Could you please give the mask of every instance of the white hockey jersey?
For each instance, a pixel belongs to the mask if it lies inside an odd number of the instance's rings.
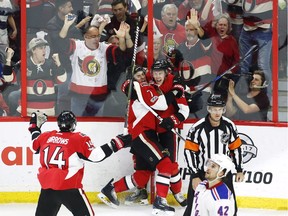
[[[208,181],[205,180],[198,185],[195,191],[193,202],[192,212],[191,216],[232,216],[234,213],[234,200],[233,195],[227,186],[227,185],[222,182],[210,188],[208,188]]]
[[[99,42],[99,47],[95,50],[91,50],[87,48],[84,41],[77,40],[75,43],[75,49],[73,53],[70,57],[71,63],[72,63],[73,73],[72,73],[70,89],[72,91],[80,94],[99,95],[107,94],[108,90],[107,89],[107,67],[106,50],[110,46],[103,42]]]

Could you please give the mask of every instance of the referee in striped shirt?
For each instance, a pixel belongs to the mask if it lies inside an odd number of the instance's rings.
[[[211,94],[207,102],[208,115],[195,123],[189,130],[185,143],[185,150],[184,152],[187,165],[191,173],[190,183],[188,189],[187,206],[183,216],[190,216],[191,214],[194,195],[194,191],[199,183],[204,180],[205,173],[204,168],[205,161],[213,155],[218,153],[227,155],[231,157],[235,165],[235,168],[237,172],[235,182],[242,182],[244,179],[242,164],[243,164],[242,158],[241,141],[238,135],[237,129],[234,123],[223,115],[226,109],[226,104],[221,95],[215,94]],[[235,193],[233,185],[232,173],[230,171],[227,176],[227,181],[225,182],[233,194],[235,201],[235,211],[234,216],[237,216],[237,207]]]

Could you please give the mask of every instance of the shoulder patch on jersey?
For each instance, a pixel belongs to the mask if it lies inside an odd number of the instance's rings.
[[[213,187],[211,190],[211,192],[212,196],[215,201],[217,200],[224,199],[229,199],[231,195],[231,191],[229,189],[226,185],[226,184],[223,183],[223,184],[216,186],[218,187]]]
[[[156,103],[154,102],[158,100],[158,96],[153,96],[150,101],[153,103]]]

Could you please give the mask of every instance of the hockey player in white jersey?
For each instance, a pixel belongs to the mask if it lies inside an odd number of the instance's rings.
[[[221,154],[215,154],[208,159],[206,163],[205,180],[200,183],[197,187],[195,191],[192,212],[191,216],[232,216],[234,213],[234,200],[233,195],[231,191],[223,181],[228,172],[232,169],[234,165],[232,161],[228,156]]]

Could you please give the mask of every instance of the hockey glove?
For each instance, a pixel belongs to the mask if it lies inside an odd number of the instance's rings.
[[[163,119],[160,123],[159,125],[163,128],[167,129],[165,130],[170,130],[174,128],[176,126],[174,125],[178,125],[182,122],[174,115],[169,116],[171,117],[163,118]]]
[[[47,121],[47,116],[46,114],[39,111],[35,112],[33,112],[30,119],[29,131],[34,130],[32,129],[38,128],[40,131],[41,126]]]
[[[132,138],[130,134],[126,135],[120,134],[119,136],[118,134],[115,138],[111,139],[110,143],[112,147],[112,149],[115,153],[116,152],[121,149],[127,147],[131,146]]]
[[[183,78],[181,76],[177,75],[175,75],[173,79],[173,83],[174,85],[178,84],[183,86],[184,87],[185,87],[185,83]]]
[[[174,86],[173,84],[172,91],[176,98],[180,98],[184,95],[185,89],[182,85],[178,84],[175,84]]]

